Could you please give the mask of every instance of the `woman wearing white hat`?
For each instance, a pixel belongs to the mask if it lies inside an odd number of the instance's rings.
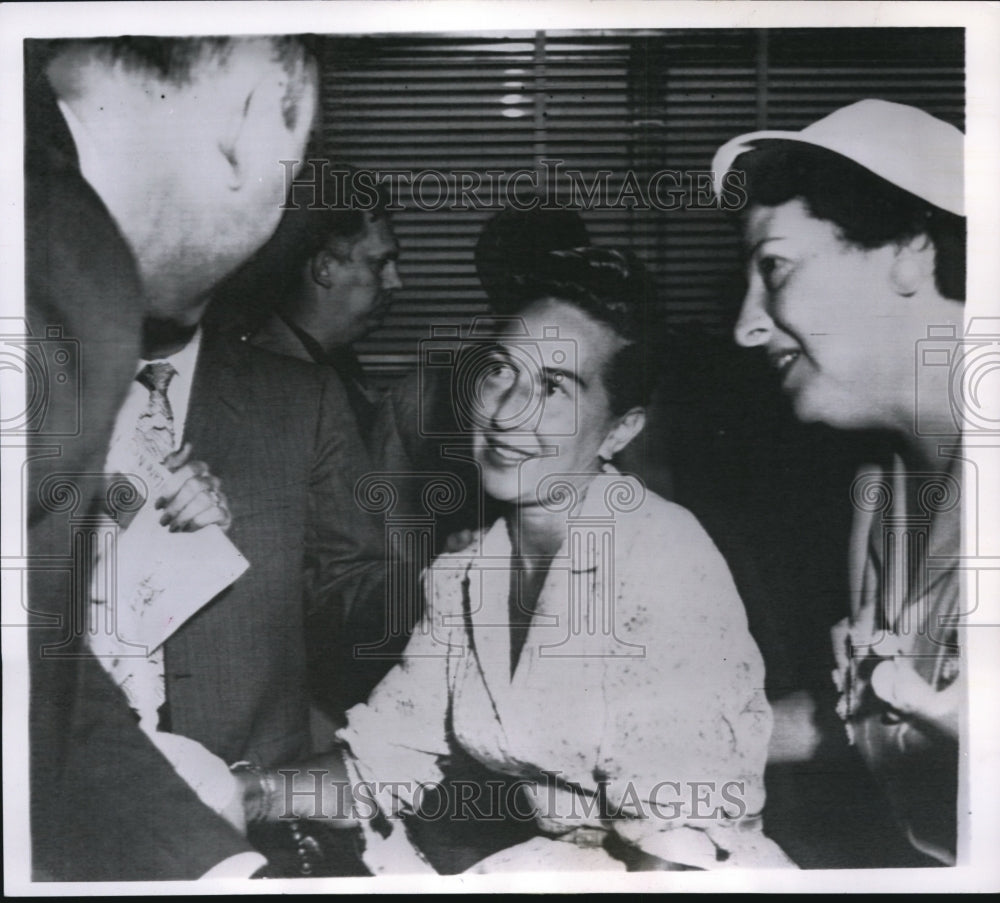
[[[965,285],[965,224],[963,200],[963,135],[957,129],[911,106],[867,99],[841,109],[798,132],[758,132],[736,138],[719,149],[713,165],[719,199],[729,210],[738,206],[748,260],[748,287],[734,331],[738,344],[765,350],[799,419],[841,428],[887,431],[897,446],[891,459],[864,469],[851,489],[856,512],[852,543],[850,616],[834,629],[835,679],[848,735],[884,788],[904,834],[914,847],[943,864],[955,862],[959,722],[964,710],[964,679],[956,619],[961,610],[958,564],[961,485],[958,480],[961,414],[953,376],[961,363]]]

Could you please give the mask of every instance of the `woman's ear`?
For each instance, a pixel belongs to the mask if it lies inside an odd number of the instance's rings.
[[[899,296],[912,297],[929,281],[933,283],[936,259],[935,246],[926,234],[921,234],[896,247],[890,270],[889,277],[893,289]]]
[[[646,420],[646,412],[644,407],[634,407],[620,417],[601,445],[598,454],[603,460],[610,460],[630,443],[644,428]]]

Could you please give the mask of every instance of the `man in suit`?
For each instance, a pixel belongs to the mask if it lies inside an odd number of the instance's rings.
[[[212,488],[222,495],[228,536],[251,567],[203,606],[142,663],[155,662],[165,685],[153,706],[134,665],[122,672],[120,683],[143,728],[209,806],[228,817],[236,805],[234,823],[250,822],[259,848],[267,854],[284,835],[279,831],[262,832],[256,822],[279,819],[284,798],[280,769],[300,763],[311,751],[307,652],[323,666],[311,669],[314,685],[318,674],[329,684],[315,687],[335,707],[364,698],[369,687],[360,685],[349,642],[381,640],[386,582],[381,538],[375,524],[355,503],[354,490],[368,468],[346,394],[335,372],[264,352],[212,330],[164,324],[145,333],[144,366],[170,366],[174,373],[164,391],[172,416],[172,449],[192,448],[211,471]],[[134,407],[128,399],[121,409],[109,456],[109,469],[128,470],[129,462],[118,436],[134,433]],[[183,493],[161,504],[165,520],[198,504]],[[121,659],[114,641],[92,642],[91,647],[116,666]],[[334,868],[350,874],[355,868],[349,847]],[[155,532],[150,540],[161,548],[170,537]],[[240,762],[238,781],[223,770]],[[137,384],[132,393],[144,399],[148,390]]]
[[[29,635],[33,870],[40,880],[198,878],[225,862],[226,874],[247,874],[261,861],[240,831],[206,804],[137,725],[120,688],[85,646],[78,625],[86,600],[72,595],[71,580],[41,564],[66,556],[70,532],[59,481],[74,485],[77,512],[86,513],[105,487],[99,480],[114,423],[137,369],[145,316],[191,331],[204,311],[211,287],[264,242],[280,218],[284,171],[277,161],[300,158],[315,108],[316,66],[294,39],[125,39],[30,45],[26,80],[27,140],[26,194],[27,312],[31,332],[43,337],[50,328],[79,343],[81,379],[77,396],[51,393],[43,424],[29,440],[28,497],[29,555],[40,567],[29,572]],[[259,667],[260,622],[247,626],[245,647],[257,650],[240,664],[206,640],[196,614],[187,641],[178,633],[166,658],[172,727],[202,736],[227,759],[243,726],[242,751],[263,761],[296,753],[297,731],[278,714],[289,694],[287,681],[252,701],[269,669]],[[319,510],[338,493],[317,490],[330,459],[345,449],[332,437],[342,400],[313,378],[287,376],[287,385],[302,390],[298,408],[311,429],[292,487],[273,477],[274,497],[265,492],[233,504],[234,536],[242,537],[260,509]],[[317,559],[307,561],[307,576],[260,586],[247,610],[271,594],[300,600],[304,582],[323,591],[334,583],[325,561],[342,551],[322,529],[315,528]],[[214,676],[230,699],[185,701],[185,686],[199,686],[198,668],[183,670],[186,655]],[[190,428],[198,440],[211,447],[211,433],[195,399]],[[286,562],[267,542],[246,541],[265,575],[268,555]],[[286,659],[294,646],[272,620],[273,640]],[[250,612],[233,604],[229,626],[244,621]],[[244,677],[240,694],[234,688],[234,668]],[[256,384],[244,369],[249,398]],[[217,606],[200,614],[221,619]],[[222,707],[234,717],[215,718]]]
[[[282,220],[270,241],[216,291],[211,318],[223,324],[258,321],[245,331],[247,344],[335,372],[344,387],[359,432],[368,449],[371,470],[393,475],[408,469],[390,408],[368,382],[353,345],[380,326],[402,284],[397,267],[399,244],[392,227],[386,192],[364,188],[353,169],[311,163],[314,180],[304,178],[293,184]],[[355,609],[353,644],[378,643],[377,655],[359,656],[346,646],[343,650],[352,667],[347,673],[322,645],[309,651],[311,680],[320,707],[312,712],[315,736],[331,738],[340,711],[348,704],[362,701],[391,665],[393,656],[400,652],[418,607],[414,601],[420,595],[419,574],[428,561],[404,563],[399,559],[392,564],[401,588],[394,622],[402,625],[390,642],[381,644],[382,611]]]
[[[250,344],[279,354],[331,367],[338,373],[347,391],[360,430],[375,461],[381,465],[392,452],[372,443],[385,438],[377,425],[379,397],[367,379],[353,345],[381,326],[392,304],[394,293],[403,287],[397,267],[399,243],[393,229],[385,192],[360,188],[354,169],[327,166],[327,161],[310,161],[313,179],[293,183],[286,210],[273,237],[215,293],[221,321],[243,319]]]

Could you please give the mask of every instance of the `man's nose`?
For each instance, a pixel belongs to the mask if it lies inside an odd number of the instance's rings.
[[[382,289],[388,291],[403,289],[403,283],[400,277],[397,265],[395,261],[390,261],[386,266],[383,275],[383,282]]]
[[[734,328],[734,338],[737,344],[744,347],[756,347],[767,343],[771,336],[774,325],[764,302],[764,293],[761,288],[751,285],[744,298],[737,321]]]

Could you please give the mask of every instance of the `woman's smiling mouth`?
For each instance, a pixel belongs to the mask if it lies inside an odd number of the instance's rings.
[[[771,366],[775,368],[782,377],[785,377],[792,366],[798,360],[801,355],[800,351],[793,349],[786,349],[769,353],[768,358]]]
[[[487,451],[493,460],[499,463],[509,465],[518,464],[534,456],[534,454],[521,447],[503,442],[490,436],[485,437]]]

